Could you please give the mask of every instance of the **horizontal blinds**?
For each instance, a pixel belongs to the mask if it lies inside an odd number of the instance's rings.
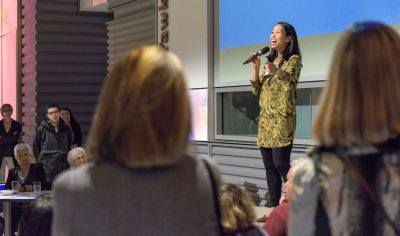
[[[118,58],[131,48],[144,45],[152,45],[156,44],[156,23],[155,0],[142,0],[140,1],[132,1],[124,5],[112,8],[112,4],[110,9],[114,14],[114,20],[107,23],[108,37],[108,70],[113,65]]]

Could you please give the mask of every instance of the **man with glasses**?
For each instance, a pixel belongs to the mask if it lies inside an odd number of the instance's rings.
[[[71,147],[73,140],[73,135],[71,129],[60,118],[60,107],[56,104],[51,104],[47,106],[45,118],[40,124],[37,129],[35,138],[33,144],[33,149],[37,162],[42,164],[46,173],[49,182],[53,181],[57,174],[64,170],[70,168],[67,159],[67,155]]]

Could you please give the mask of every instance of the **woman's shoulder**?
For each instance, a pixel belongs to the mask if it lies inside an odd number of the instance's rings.
[[[85,165],[76,169],[67,170],[58,175],[54,182],[55,189],[68,189],[70,190],[81,185],[85,183],[87,183],[87,179],[89,178],[90,174],[89,172],[93,165],[92,163],[89,163]]]
[[[287,61],[288,64],[297,64],[301,65],[301,60],[299,55],[295,54],[294,54],[290,56]]]
[[[190,162],[195,164],[196,171],[197,173],[202,175],[205,173],[209,174],[206,176],[211,178],[218,183],[220,182],[220,173],[216,163],[213,159],[207,156],[197,155],[199,156],[188,156],[188,159]]]
[[[79,130],[80,132],[81,129],[79,123],[78,124],[75,120],[75,122],[71,122],[71,127],[73,131],[78,131]]]
[[[18,121],[12,120],[12,125],[19,128],[22,128],[21,122],[20,124]]]

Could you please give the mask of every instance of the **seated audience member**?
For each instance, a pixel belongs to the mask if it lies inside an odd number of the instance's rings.
[[[34,200],[30,206],[25,209],[20,219],[18,226],[18,236],[51,236],[52,213],[53,203],[53,199],[51,193],[46,193],[39,196]]]
[[[65,122],[65,124],[71,128],[73,135],[73,140],[72,147],[78,147],[82,146],[82,134],[81,129],[79,124],[76,120],[71,110],[67,107],[63,107],[60,111],[60,115],[61,119]]]
[[[394,29],[381,23],[373,22],[363,22],[355,24],[341,36],[335,50],[326,86],[323,91],[313,123],[313,135],[318,145],[311,153],[311,167],[293,176],[293,185],[296,190],[291,207],[289,229],[289,235],[333,235],[400,235],[400,92],[400,36]]]
[[[46,175],[44,170],[41,164],[37,163],[32,163],[33,155],[32,149],[30,145],[26,143],[20,143],[15,146],[14,151],[15,156],[18,163],[17,167],[10,170],[9,171],[7,179],[5,186],[5,189],[11,189],[12,187],[11,185],[12,181],[19,181],[19,192],[33,192],[33,181],[40,181],[42,184],[42,186],[46,186]]]
[[[287,180],[285,183],[285,190],[280,200],[280,205],[274,208],[273,209],[267,218],[265,223],[264,223],[263,227],[267,232],[270,236],[285,236],[287,235],[289,219],[290,203],[292,199],[293,194],[292,193],[292,187],[293,177],[298,171],[304,165],[308,163],[305,159],[301,158],[291,162],[291,167],[287,175]]]
[[[87,163],[87,159],[86,152],[83,148],[79,147],[78,147],[71,149],[68,154],[67,159],[71,169],[74,169],[79,167]]]
[[[220,195],[221,201],[221,222],[224,233],[223,236],[263,236],[267,235],[265,231],[260,227],[258,225],[254,224],[256,217],[254,206],[254,203],[250,196],[242,188],[237,185],[232,183],[229,183],[222,186]]]
[[[33,153],[32,149],[30,145],[26,143],[21,143],[14,146],[14,151],[15,157],[18,163],[17,167],[10,170],[8,174],[7,180],[5,185],[5,189],[12,189],[12,181],[19,181],[18,187],[20,192],[33,192],[33,181],[40,181],[42,185],[42,188],[46,188],[47,184],[47,178],[44,170],[41,164],[37,163],[31,163],[33,157]],[[15,232],[17,229],[17,223],[24,205],[22,204],[12,204],[12,232]]]
[[[86,144],[86,153],[95,161],[76,169],[65,172],[54,183],[55,204],[54,209],[53,235],[97,235],[145,235],[149,236],[168,235],[214,236],[219,234],[219,225],[216,208],[219,204],[219,197],[212,194],[219,189],[219,175],[216,165],[203,159],[193,158],[187,155],[188,141],[190,130],[190,104],[186,79],[180,61],[174,54],[156,46],[145,46],[131,50],[115,64],[104,83]],[[110,113],[115,122],[110,122]],[[79,205],[79,215],[75,212]]]

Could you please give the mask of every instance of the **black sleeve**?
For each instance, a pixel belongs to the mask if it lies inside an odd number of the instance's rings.
[[[36,133],[33,143],[33,151],[36,161],[38,161],[39,156],[41,149],[41,141],[42,131],[41,133],[42,129],[39,127],[38,126]]]
[[[18,139],[18,143],[21,143],[22,141],[22,125],[18,122],[17,121],[18,127],[18,131],[19,135]]]
[[[77,146],[82,146],[83,141],[82,140],[82,134],[81,130],[80,125],[76,123],[74,126],[73,130],[74,140],[74,144],[79,145]]]
[[[46,190],[51,189],[47,186],[49,186],[47,179],[47,177],[43,167],[40,163],[36,163],[36,181],[40,181],[42,186],[44,190]]]
[[[11,183],[16,180],[15,171],[15,169],[11,169],[10,171],[9,169],[7,180],[6,179],[5,189],[7,189],[11,190],[12,188]]]

